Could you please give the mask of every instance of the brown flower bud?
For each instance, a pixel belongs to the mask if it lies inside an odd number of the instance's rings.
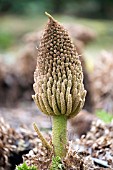
[[[37,105],[41,111],[48,115],[62,115],[60,114],[66,115],[67,118],[70,118],[76,115],[82,108],[84,104],[86,92],[84,89],[83,80],[83,75],[80,60],[75,48],[66,30],[55,20],[49,14],[49,21],[45,29],[38,51],[37,64],[36,69],[34,74],[34,78],[35,82],[33,86],[34,88],[35,94],[33,97]]]

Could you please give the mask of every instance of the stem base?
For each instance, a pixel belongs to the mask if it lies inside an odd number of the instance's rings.
[[[53,116],[53,120],[52,135],[52,141],[54,148],[55,156],[58,156],[62,158],[65,157],[66,153],[67,136],[67,119],[65,115],[60,115],[56,116]]]

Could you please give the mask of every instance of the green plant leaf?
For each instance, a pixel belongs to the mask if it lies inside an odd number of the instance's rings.
[[[22,165],[16,166],[16,170],[39,170],[34,166],[29,166],[24,162]]]
[[[65,168],[62,162],[60,157],[58,156],[54,157],[52,159],[52,165],[50,169],[51,170],[65,170]]]
[[[110,114],[103,110],[100,110],[96,111],[96,116],[106,123],[110,123],[112,120],[113,119],[113,115]]]

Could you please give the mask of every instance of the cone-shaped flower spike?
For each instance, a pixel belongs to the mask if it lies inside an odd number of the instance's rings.
[[[53,19],[54,18],[47,13],[45,14],[49,16],[49,21],[45,29],[38,51],[37,64],[36,69],[34,75],[34,82],[35,80],[34,87],[35,95],[32,97],[40,110],[47,115],[53,117],[52,142],[53,142],[54,150],[56,156],[64,157],[66,153],[67,135],[67,119],[71,118],[77,115],[82,108],[84,104],[86,92],[84,89],[83,80],[83,74],[80,60],[75,48],[67,32],[57,21]]]

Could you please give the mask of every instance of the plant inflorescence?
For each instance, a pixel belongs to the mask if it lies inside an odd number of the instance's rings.
[[[35,95],[33,95],[33,99],[40,110],[47,115],[52,117],[53,122],[52,131],[52,142],[55,156],[59,156],[61,158],[65,157],[66,153],[67,137],[67,120],[77,115],[83,106],[85,101],[86,91],[83,84],[83,73],[79,56],[74,45],[73,44],[67,32],[64,27],[60,24],[50,15],[47,12],[46,14],[49,18],[49,20],[39,46],[38,51],[37,60],[37,64],[36,69],[34,73],[34,83],[33,88],[34,86]],[[42,142],[48,146],[47,142],[41,137]],[[36,130],[36,125],[35,128]]]

